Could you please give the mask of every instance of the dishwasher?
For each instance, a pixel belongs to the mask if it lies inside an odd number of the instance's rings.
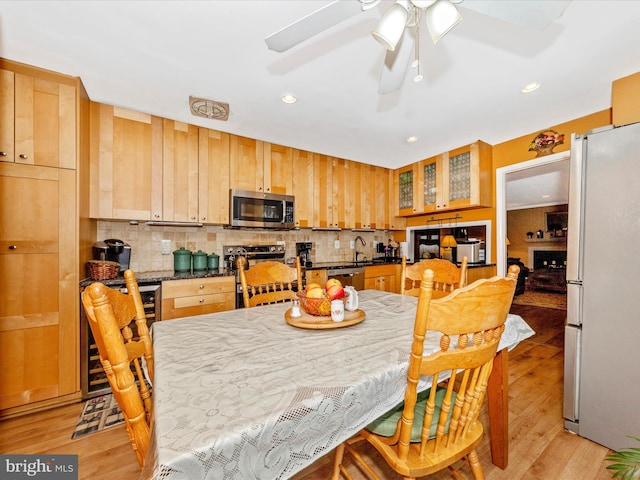
[[[364,267],[350,267],[348,268],[335,268],[327,270],[327,278],[334,278],[340,281],[343,286],[352,286],[358,291],[364,289]]]

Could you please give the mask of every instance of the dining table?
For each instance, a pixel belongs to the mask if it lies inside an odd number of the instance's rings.
[[[287,479],[311,464],[403,400],[418,298],[377,290],[358,291],[361,321],[320,328],[286,320],[291,304],[283,303],[228,311],[154,323],[152,329],[154,356],[154,379],[153,388],[154,422],[149,451],[141,477],[159,480]],[[497,447],[506,463],[507,443],[506,405],[507,397],[506,352],[535,333],[520,316],[508,314],[488,392],[491,436],[496,436]],[[440,334],[429,331],[425,340],[425,356],[437,350]],[[423,391],[431,386],[431,378],[423,378],[418,388]]]

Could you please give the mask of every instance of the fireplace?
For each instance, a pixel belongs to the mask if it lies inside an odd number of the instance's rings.
[[[533,255],[533,270],[548,268],[565,268],[566,266],[567,250],[534,250]]]
[[[531,265],[533,265],[533,269],[528,278],[528,286],[530,290],[542,290],[566,293],[566,261],[567,253],[566,249],[550,247],[540,247],[530,249],[529,253]]]
[[[567,251],[565,246],[560,246],[556,247],[552,246],[546,247],[529,247],[528,252],[528,260],[527,265],[534,270],[538,269],[553,268],[562,268],[566,267]]]

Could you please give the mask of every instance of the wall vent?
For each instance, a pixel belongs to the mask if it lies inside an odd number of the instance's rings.
[[[211,119],[226,121],[229,115],[229,104],[213,100],[190,96],[189,101],[191,113],[196,116]]]

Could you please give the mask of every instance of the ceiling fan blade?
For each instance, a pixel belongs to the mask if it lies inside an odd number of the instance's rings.
[[[387,51],[382,69],[378,93],[381,94],[387,94],[399,89],[402,85],[406,74],[407,67],[411,60],[415,42],[415,28],[405,28],[402,38],[396,47],[395,51]]]
[[[509,22],[536,29],[542,30],[562,15],[567,7],[571,2],[571,0],[520,0],[516,1],[494,0],[464,0],[458,6],[468,9]]]
[[[349,18],[362,11],[361,4],[358,0],[336,0],[329,4],[272,34],[264,39],[269,49],[279,52],[283,52],[295,46],[333,26]]]

